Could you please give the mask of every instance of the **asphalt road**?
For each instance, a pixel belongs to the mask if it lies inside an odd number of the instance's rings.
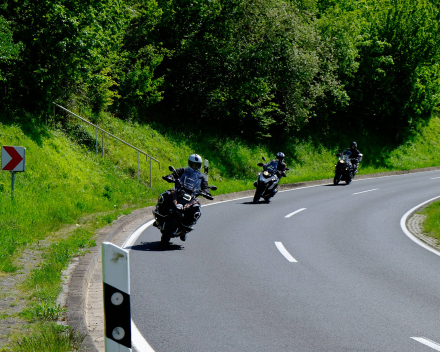
[[[440,257],[415,244],[400,230],[400,219],[410,208],[440,194],[440,177],[439,171],[355,181],[350,186],[318,186],[279,193],[270,204],[251,204],[251,197],[203,207],[202,217],[186,242],[175,239],[167,251],[160,250],[160,232],[151,226],[142,233],[130,250],[132,318],[141,333],[156,352],[267,351],[329,352],[358,351],[434,351],[436,346],[432,347],[411,338],[422,337],[440,343]],[[307,208],[287,218],[285,216],[302,208]],[[291,257],[285,257],[280,250],[284,248]]]

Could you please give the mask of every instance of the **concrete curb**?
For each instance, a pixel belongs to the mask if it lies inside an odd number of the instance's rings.
[[[138,209],[129,215],[121,217],[115,221],[112,225],[104,228],[99,231],[95,239],[97,246],[90,249],[90,253],[80,257],[79,262],[74,271],[69,285],[67,301],[66,305],[67,309],[67,325],[71,326],[86,336],[81,348],[88,351],[99,352],[99,351],[89,332],[86,315],[87,307],[87,293],[93,282],[93,276],[100,262],[101,254],[101,244],[105,241],[112,242],[118,245],[122,245],[126,237],[130,236],[135,230],[129,228],[130,224],[147,222],[146,221],[152,218],[152,211],[155,207],[151,206],[146,208]],[[364,179],[431,171],[440,170],[440,167],[430,167],[421,169],[388,172],[363,175],[357,175],[356,179]],[[280,185],[279,190],[284,191],[298,188],[328,184],[333,182],[333,179],[319,180]],[[215,196],[215,202],[218,202],[248,197],[253,197],[255,190],[250,190]],[[201,204],[208,204],[212,202],[203,198],[200,200]]]
[[[423,229],[423,223],[428,216],[416,213],[432,204],[432,203],[440,201],[440,197],[435,197],[435,198],[423,203],[420,205],[412,209],[409,214],[405,214],[406,216],[406,220],[403,225],[408,232],[416,239],[420,240],[423,244],[422,246],[440,256],[440,241],[433,238],[424,234]]]
[[[104,228],[99,231],[95,239],[97,246],[90,249],[90,252],[80,258],[79,263],[73,273],[69,286],[68,295],[66,303],[67,313],[67,324],[86,336],[83,343],[82,348],[86,347],[87,351],[91,351],[98,352],[91,338],[87,327],[86,318],[86,298],[88,288],[92,281],[92,277],[96,267],[101,257],[101,246],[102,242],[107,241],[112,242],[116,237],[124,232],[124,228],[128,226],[134,221],[145,218],[150,214],[153,207],[139,209],[127,216],[123,216],[118,219],[110,226]]]

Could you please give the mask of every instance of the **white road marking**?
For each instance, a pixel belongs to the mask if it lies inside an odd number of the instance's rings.
[[[137,351],[142,352],[155,352],[144,338],[132,320],[131,322],[132,338],[132,343]]]
[[[430,178],[433,179],[440,179],[440,177],[436,177],[434,178]]]
[[[290,262],[297,262],[290,254],[285,248],[281,242],[275,242],[275,244],[278,249],[285,258]]]
[[[130,247],[134,244],[141,233],[145,231],[146,227],[147,228],[155,222],[155,219],[152,220],[147,222],[140,226],[136,231],[132,233],[128,239],[126,239],[126,240],[122,246],[122,248],[125,248]]]
[[[440,351],[440,344],[437,343],[426,338],[422,337],[412,337],[410,338],[421,343],[438,351]]]
[[[400,222],[401,228],[406,235],[413,241],[424,248],[439,256],[440,256],[440,252],[420,240],[416,237],[407,229],[406,224],[407,218],[414,213],[417,209],[425,204],[429,203],[434,200],[440,198],[440,196],[437,196],[422,203],[409,210],[408,212],[403,215]]]
[[[354,193],[351,195],[355,195],[359,194],[373,191],[378,190],[379,189],[373,189],[369,190],[360,192]]]
[[[132,343],[135,348],[138,352],[155,352],[151,347],[146,340],[142,335],[136,326],[133,320],[131,321],[132,339]],[[134,232],[130,236],[125,242],[122,247],[130,250],[129,246],[130,247],[135,243],[138,238],[149,226],[153,224],[155,220],[152,220],[142,225]]]
[[[285,216],[285,218],[289,218],[294,215],[302,211],[308,209],[306,208],[302,208],[298,210],[296,210],[296,211],[289,214]]]

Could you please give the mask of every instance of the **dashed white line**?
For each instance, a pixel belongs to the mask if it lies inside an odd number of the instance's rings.
[[[294,215],[302,211],[308,209],[306,208],[302,208],[300,209],[295,211],[285,216],[285,218],[289,218]]]
[[[281,242],[275,242],[275,244],[278,249],[285,258],[290,262],[297,262],[290,254],[285,248]]]
[[[434,178],[430,178],[433,179],[440,179],[440,177],[436,177]]]
[[[359,194],[373,191],[378,190],[379,189],[373,189],[369,190],[360,192],[354,193],[351,195],[355,195]]]
[[[422,337],[412,337],[410,338],[421,343],[438,351],[440,351],[440,344],[437,343],[426,338]]]

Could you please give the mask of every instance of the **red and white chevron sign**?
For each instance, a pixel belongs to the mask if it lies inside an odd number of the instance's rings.
[[[10,146],[3,146],[1,152],[1,170],[5,171],[24,172],[25,170],[25,154],[26,150],[24,147]]]

